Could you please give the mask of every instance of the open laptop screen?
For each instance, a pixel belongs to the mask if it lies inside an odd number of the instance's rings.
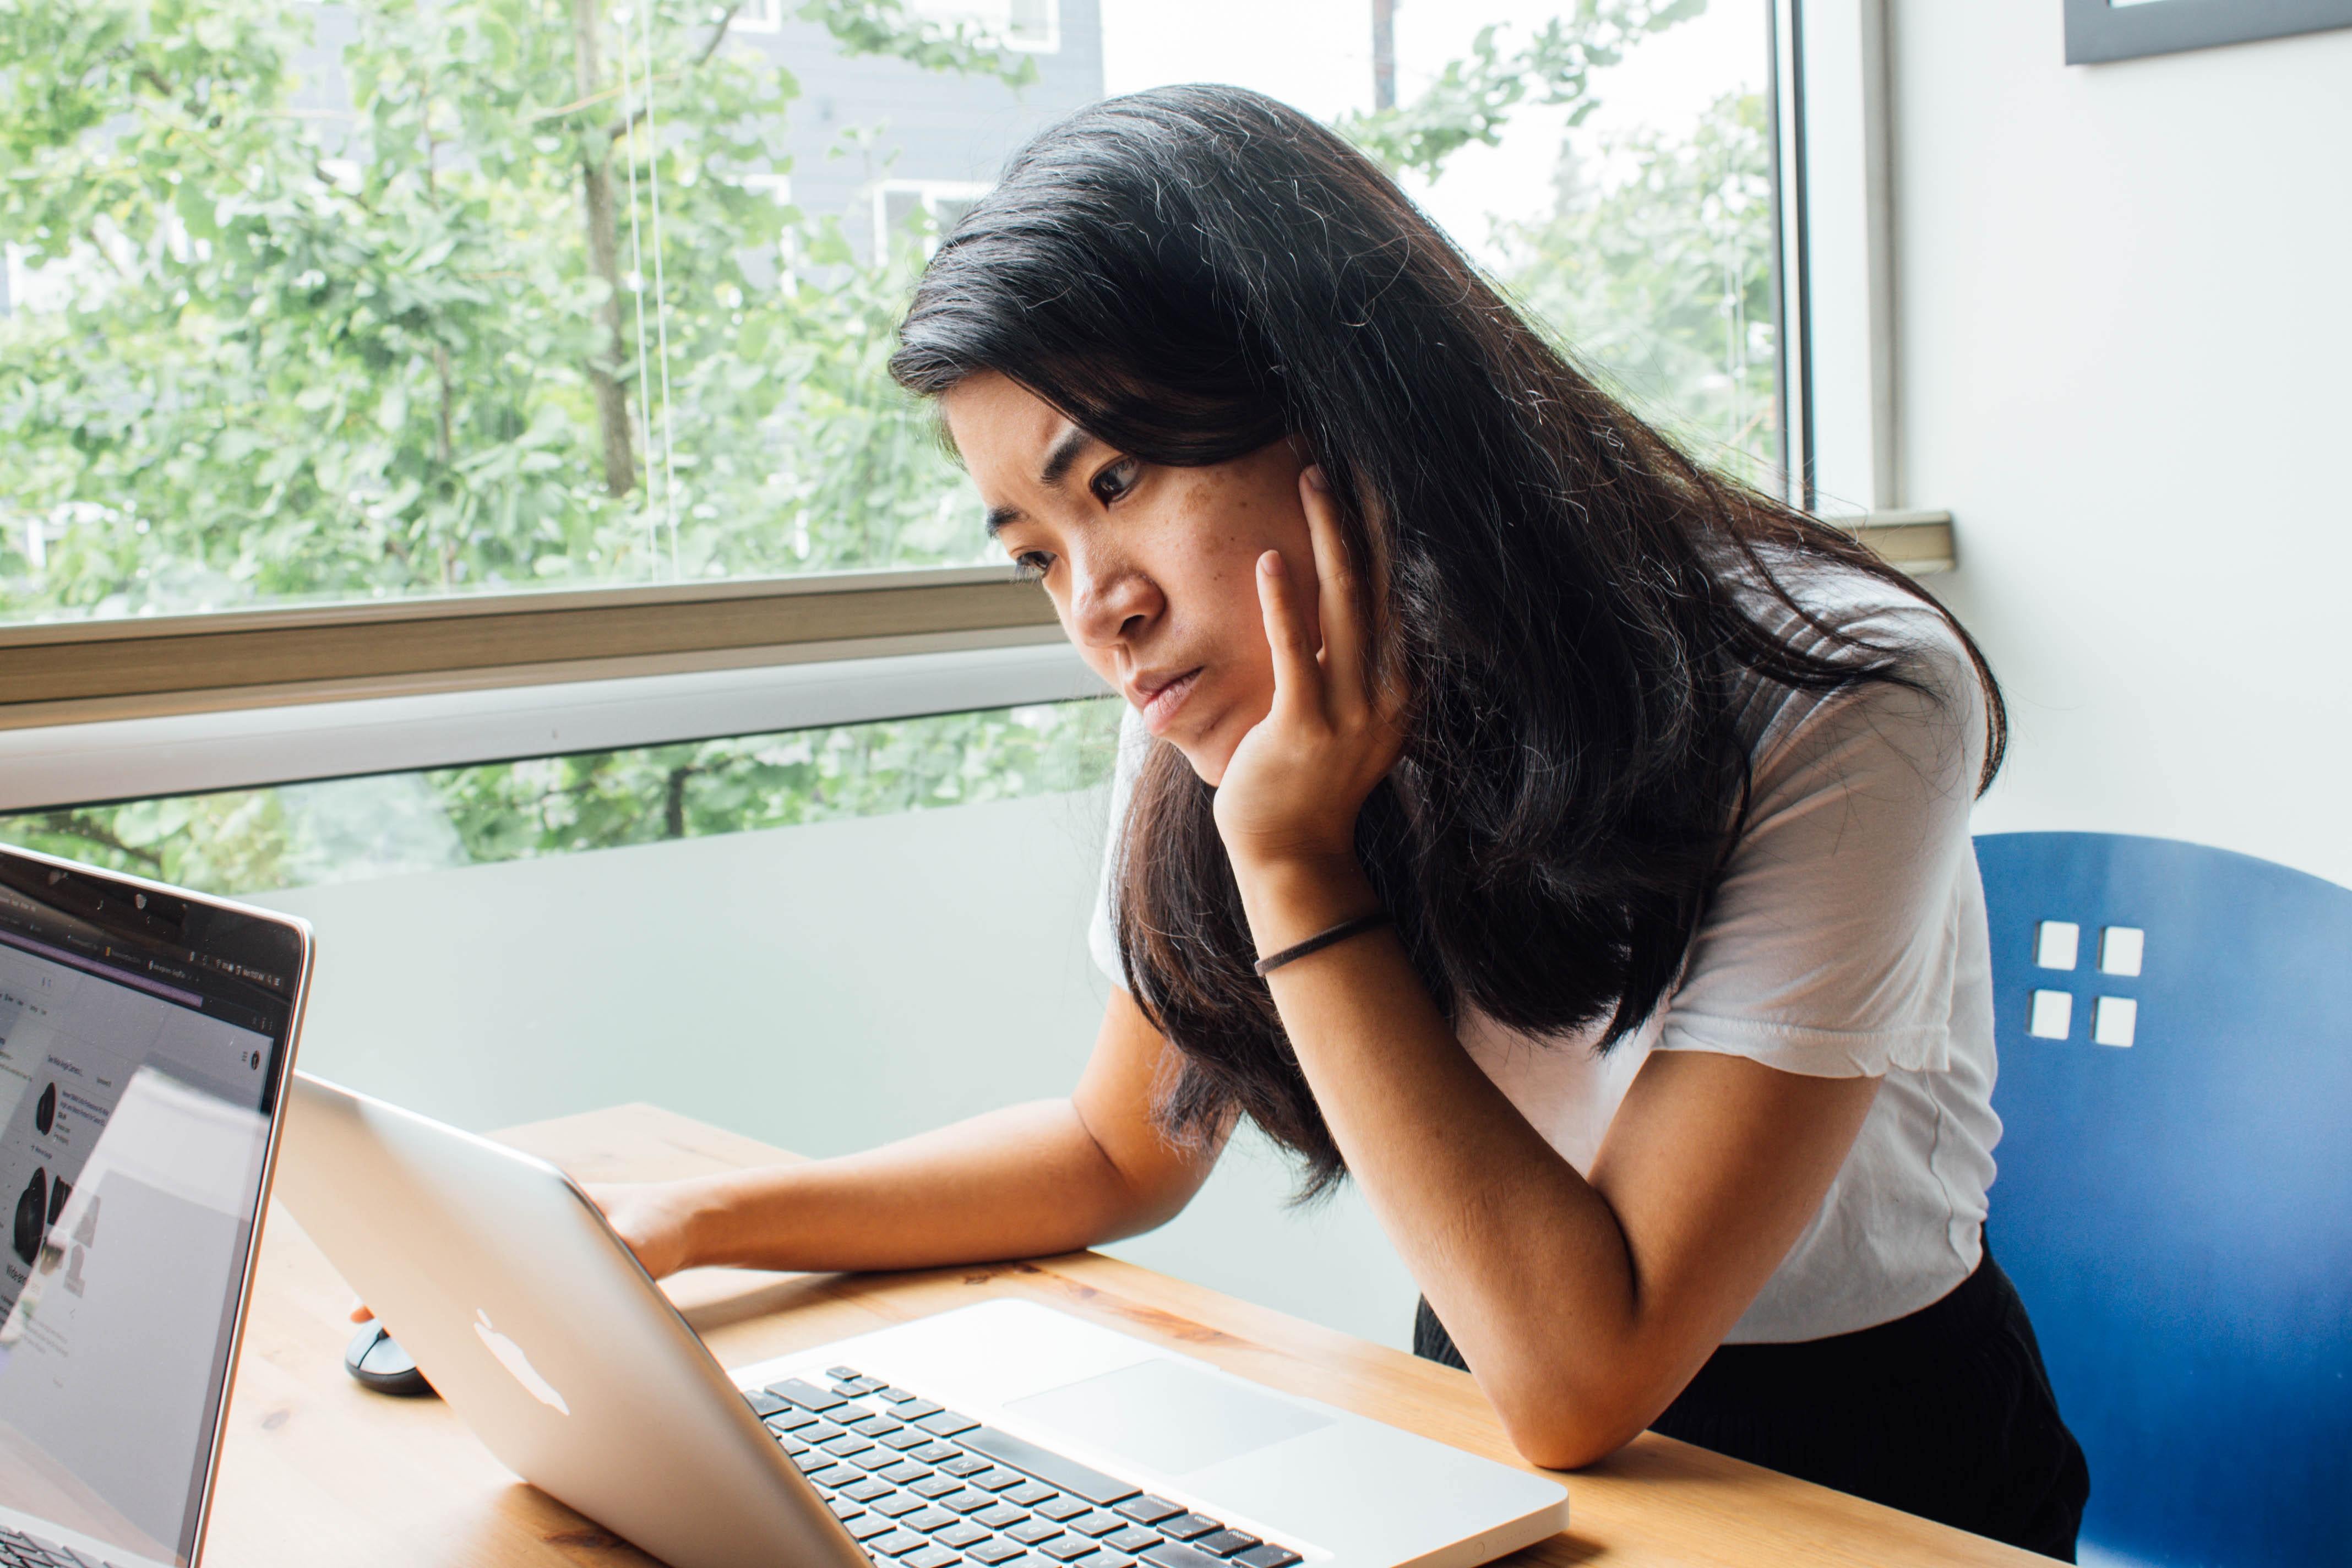
[[[211,1468],[306,944],[297,925],[0,849],[0,1523],[121,1568],[190,1562]]]

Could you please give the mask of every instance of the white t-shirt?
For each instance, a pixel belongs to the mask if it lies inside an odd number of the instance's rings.
[[[1906,1316],[1941,1299],[1977,1267],[2000,1125],[1990,1104],[1996,1071],[1985,908],[1968,821],[1987,738],[1983,701],[1964,649],[1934,610],[1871,578],[1843,572],[1798,589],[1816,616],[1879,645],[1904,647],[1925,693],[1877,681],[1824,696],[1749,680],[1740,723],[1755,763],[1750,816],[1699,926],[1683,977],[1645,1026],[1601,1057],[1579,1039],[1531,1039],[1474,1014],[1461,1021],[1461,1044],[1537,1131],[1578,1170],[1587,1170],[1632,1079],[1653,1049],[1738,1055],[1807,1077],[1877,1076],[1883,1087],[1820,1208],[1726,1342],[1790,1342],[1848,1332]],[[1095,959],[1116,984],[1126,984],[1110,920],[1109,861],[1090,937]],[[1129,715],[1113,795],[1114,835],[1150,738]]]

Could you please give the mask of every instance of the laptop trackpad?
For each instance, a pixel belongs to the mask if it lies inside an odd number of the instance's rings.
[[[1101,1448],[1132,1457],[1139,1464],[1167,1475],[1182,1475],[1330,1425],[1332,1418],[1200,1373],[1178,1362],[1156,1358],[1011,1402],[1005,1409],[1058,1428]]]

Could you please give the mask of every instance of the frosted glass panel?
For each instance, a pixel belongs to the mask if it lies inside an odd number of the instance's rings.
[[[262,900],[312,920],[320,938],[318,980],[299,1059],[312,1071],[478,1131],[635,1100],[655,1102],[814,1156],[846,1152],[1015,1100],[1067,1093],[1091,1045],[1108,993],[1084,946],[1106,810],[1102,791],[1092,790],[283,890]],[[1244,1143],[1187,1213],[1163,1230],[1110,1249],[1140,1262],[1375,1340],[1408,1342],[1413,1287],[1353,1192],[1303,1216],[1283,1206],[1292,1179],[1282,1163]]]

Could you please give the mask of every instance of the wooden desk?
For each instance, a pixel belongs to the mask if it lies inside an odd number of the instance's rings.
[[[652,1561],[507,1473],[438,1401],[393,1401],[362,1390],[341,1371],[352,1293],[281,1208],[270,1215],[205,1554],[219,1568],[464,1565],[646,1565]],[[740,1365],[997,1295],[1023,1295],[1175,1347],[1264,1383],[1324,1400],[1510,1464],[1518,1461],[1469,1376],[1097,1254],[1034,1262],[887,1276],[784,1276],[703,1269],[669,1281],[671,1292],[724,1365]],[[1814,1568],[2043,1563],[2047,1560],[1651,1434],[1597,1468],[1570,1476],[1571,1530],[1510,1560],[1514,1565],[1803,1564]],[[776,1162],[782,1151],[641,1104],[533,1125],[503,1136],[589,1180],[659,1179]]]

